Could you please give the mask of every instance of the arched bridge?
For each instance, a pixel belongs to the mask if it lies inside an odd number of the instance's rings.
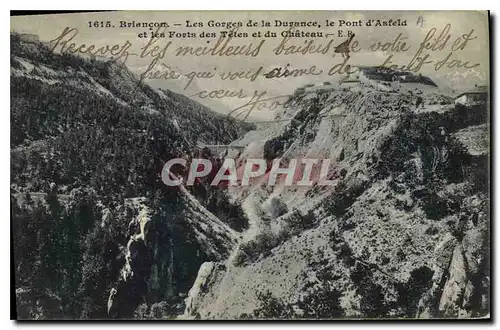
[[[203,144],[199,144],[198,147],[201,150],[205,148],[208,148],[212,154],[213,155],[220,155],[228,153],[234,150],[236,152],[241,152],[244,150],[245,146],[230,145],[225,145],[219,144],[215,145]]]

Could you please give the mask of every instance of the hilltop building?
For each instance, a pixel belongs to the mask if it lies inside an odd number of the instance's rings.
[[[470,105],[485,103],[487,102],[488,94],[488,90],[486,86],[476,86],[475,88],[469,91],[467,91],[459,95],[455,98],[455,104]]]

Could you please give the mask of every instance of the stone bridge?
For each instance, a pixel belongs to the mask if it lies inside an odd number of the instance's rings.
[[[199,144],[198,147],[201,150],[205,148],[207,148],[211,151],[212,155],[218,156],[227,154],[232,151],[233,151],[238,153],[243,151],[245,147],[246,146],[228,145],[217,145]]]

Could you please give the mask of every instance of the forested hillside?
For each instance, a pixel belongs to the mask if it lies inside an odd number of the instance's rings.
[[[92,60],[66,54],[54,54],[44,43],[23,41],[17,34],[11,34],[11,215],[14,234],[14,259],[19,318],[26,318],[105,318],[110,316],[131,317],[139,304],[145,302],[149,305],[159,301],[180,302],[179,294],[186,293],[202,261],[215,260],[225,254],[235,236],[232,226],[240,230],[246,222],[242,212],[236,212],[223,191],[210,191],[211,201],[199,197],[197,201],[187,191],[166,187],[161,181],[161,169],[169,158],[196,155],[198,143],[229,143],[249,128],[173,92],[156,90],[141,82],[125,67],[116,63]],[[150,260],[137,261],[136,248],[150,256]],[[107,306],[112,292],[117,293],[112,306]],[[213,216],[205,206],[218,213],[219,218]]]

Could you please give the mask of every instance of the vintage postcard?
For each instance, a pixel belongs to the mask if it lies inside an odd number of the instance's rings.
[[[113,11],[12,16],[10,37],[11,195],[12,261],[17,320],[104,319],[187,320],[489,319],[490,315],[490,105],[489,12],[473,11]]]

